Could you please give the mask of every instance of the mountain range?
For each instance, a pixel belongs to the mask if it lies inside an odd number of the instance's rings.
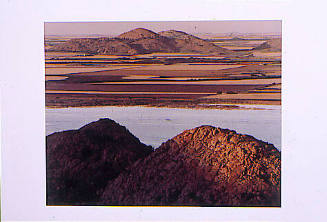
[[[137,28],[121,34],[116,37],[112,38],[103,37],[99,38],[80,38],[72,39],[60,44],[51,47],[46,51],[75,52],[81,52],[95,54],[120,55],[133,55],[137,54],[162,53],[196,53],[218,55],[225,55],[233,53],[231,51],[218,46],[210,42],[184,32],[174,30],[164,31],[157,33],[147,29],[141,28]]]

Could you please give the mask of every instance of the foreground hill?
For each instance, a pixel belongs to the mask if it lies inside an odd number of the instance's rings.
[[[187,130],[164,143],[154,151],[149,147],[143,144],[123,127],[109,119],[102,119],[85,126],[78,130],[65,131],[47,136],[47,204],[54,205],[121,205],[174,206],[178,205],[189,206],[280,206],[280,181],[281,161],[280,153],[273,145],[257,140],[251,136],[238,134],[234,131],[207,126],[202,126],[191,130]]]
[[[223,55],[231,53],[230,51],[207,41],[183,32],[172,30],[164,32],[156,33],[150,30],[138,28],[121,34],[116,38],[107,38],[103,37],[99,38],[88,38],[72,39],[60,44],[51,47],[46,51],[75,52],[80,52],[96,54],[123,55],[145,54],[158,52],[171,53],[199,53],[208,54]]]
[[[89,205],[96,204],[99,194],[108,181],[116,177],[138,159],[143,158],[152,152],[152,148],[143,144],[124,127],[108,119],[100,119],[99,121],[91,123],[77,130],[66,131],[49,135],[46,140],[47,174],[47,204],[52,205]]]
[[[163,144],[151,154],[135,164],[129,172],[125,172],[120,175],[114,181],[110,181],[104,191],[102,199],[104,205],[176,205],[207,206],[280,206],[280,152],[273,146],[258,140],[250,136],[238,134],[234,131],[207,126],[202,126],[182,133]]]

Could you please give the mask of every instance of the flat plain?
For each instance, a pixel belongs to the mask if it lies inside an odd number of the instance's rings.
[[[269,41],[277,42],[269,36],[258,35],[247,39],[234,37],[213,37],[202,40],[220,47],[226,50],[224,55],[218,55],[214,53],[184,52],[174,53],[156,52],[141,54],[106,54],[75,51],[56,51],[50,49],[54,46],[69,42],[72,38],[67,36],[45,37],[45,60],[46,106],[53,107],[86,106],[113,105],[137,105],[177,107],[197,107],[197,104],[209,103],[224,104],[281,104],[281,48],[274,48],[275,43],[269,48]]]

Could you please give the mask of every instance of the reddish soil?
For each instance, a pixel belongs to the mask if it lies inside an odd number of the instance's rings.
[[[109,119],[101,119],[95,122],[90,123],[77,130],[71,130],[50,134],[46,139],[47,205],[89,205],[126,206],[214,206],[281,207],[281,153],[271,144],[258,140],[251,136],[238,134],[234,131],[210,126],[202,126],[183,132],[164,143],[154,151],[152,147],[144,145],[124,127]]]
[[[218,108],[214,106],[207,107],[202,104],[210,104],[214,103],[221,104],[231,104],[235,103],[240,104],[254,104],[281,105],[281,100],[253,100],[239,99],[235,100],[231,99],[204,99],[200,98],[204,95],[177,94],[179,95],[169,94],[171,95],[163,94],[158,94],[154,95],[144,94],[133,95],[129,94],[106,95],[86,94],[46,94],[46,105],[49,107],[70,107],[93,106],[137,106],[142,105],[158,107],[165,107],[188,108]],[[235,106],[230,108],[236,108]]]
[[[101,197],[103,205],[152,206],[271,206],[278,207],[281,203],[280,197],[281,165],[280,152],[272,145],[258,140],[251,136],[238,134],[234,131],[208,126],[203,126],[187,130],[164,143],[151,154],[134,164],[130,171],[121,173],[116,179],[109,181]]]
[[[190,64],[190,70],[168,70],[174,66],[162,65],[162,67],[167,67],[167,70],[153,70],[146,68],[141,68],[91,72],[62,75],[69,78],[56,81],[46,81],[46,90],[51,90],[70,91],[66,94],[46,94],[46,106],[62,107],[73,106],[89,106],[112,105],[135,105],[191,107],[197,107],[199,99],[210,94],[235,93],[244,93],[268,86],[271,84],[255,82],[248,85],[235,84],[207,85],[201,84],[201,81],[192,83],[174,80],[175,82],[171,84],[141,84],[137,84],[138,81],[157,81],[164,82],[166,77],[170,77],[211,78],[224,80],[243,79],[255,79],[259,78],[263,79],[275,77],[280,73],[280,66],[276,65],[261,65],[258,63],[244,65],[243,63],[231,63],[227,62],[226,65],[231,64],[239,64],[245,66],[219,70],[193,70]],[[234,99],[223,99],[215,98],[210,101],[226,103],[226,102],[239,103],[252,103],[273,104],[280,103],[280,99],[276,100],[267,99],[249,100],[244,98]],[[126,79],[125,76],[157,76],[161,78],[136,79]],[[123,94],[99,95],[91,95],[92,91],[101,92],[118,92]],[[124,84],[101,84],[101,82],[124,82]],[[71,91],[91,91],[84,95],[80,92],[72,93]],[[189,95],[186,93],[203,93],[198,95]],[[178,93],[178,95],[164,94],[165,92],[170,93]],[[145,93],[143,94],[128,94],[128,92],[135,93]],[[161,94],[146,94],[148,92]],[[133,81],[133,84],[126,83]]]
[[[98,84],[97,85],[77,83],[70,83],[66,84],[60,83],[52,82],[46,84],[46,90],[62,90],[97,91],[120,92],[185,92],[194,93],[198,92],[205,93],[216,93],[217,91],[226,92],[230,91],[237,92],[246,91],[252,89],[260,88],[263,85],[185,85],[177,84],[165,85],[159,84],[155,85],[149,84],[141,85],[143,84],[116,84],[112,85],[106,84],[102,85]]]
[[[227,75],[233,74],[234,75],[239,74],[243,74],[246,76],[247,73],[256,72],[260,72],[265,73],[270,70],[275,68],[273,67],[257,65],[246,65],[248,66],[218,70],[168,70],[170,71],[164,70],[142,70],[142,68],[134,69],[129,69],[105,71],[93,72],[88,72],[81,74],[76,74],[70,75],[75,77],[80,76],[78,77],[85,76],[119,76],[140,75],[150,75],[172,77],[223,77]]]

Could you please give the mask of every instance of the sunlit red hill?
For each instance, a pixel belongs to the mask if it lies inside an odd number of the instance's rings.
[[[51,134],[46,138],[47,150],[47,204],[54,205],[68,205],[151,206],[280,206],[281,153],[271,144],[258,140],[251,136],[239,134],[234,131],[210,126],[202,126],[182,132],[154,150],[142,143],[124,127],[109,119],[101,119],[76,130],[71,130]]]
[[[141,54],[156,53],[160,52],[165,53],[195,53],[219,55],[231,54],[232,51],[225,49],[207,41],[184,32],[172,30],[156,33],[150,30],[142,28],[137,28],[119,35],[115,38],[109,38],[105,37],[97,38],[84,38],[72,39],[60,44],[54,46],[48,49],[48,51],[73,52],[80,52],[96,54],[119,55],[128,55]]]

